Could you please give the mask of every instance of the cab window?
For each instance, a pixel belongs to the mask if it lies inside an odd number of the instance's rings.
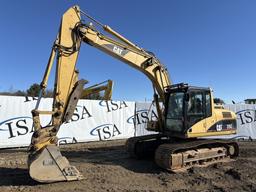
[[[199,121],[205,117],[204,112],[203,97],[203,93],[201,92],[190,92],[189,94],[189,98],[187,102],[187,124],[189,128]]]
[[[202,93],[192,92],[191,92],[189,96],[188,107],[188,115],[202,115],[203,113],[203,95]]]

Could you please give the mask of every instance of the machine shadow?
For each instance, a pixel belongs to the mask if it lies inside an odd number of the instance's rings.
[[[37,184],[39,184],[38,183],[30,178],[28,171],[26,168],[12,168],[0,167],[0,186],[22,186],[26,185],[29,186],[33,186]]]
[[[155,173],[157,174],[161,172],[165,171],[157,166],[154,161],[154,157],[149,157],[141,159],[136,159],[130,158],[128,153],[125,151],[125,147],[123,146],[110,146],[112,147],[91,148],[87,148],[85,149],[72,151],[64,149],[61,150],[62,155],[68,158],[68,159],[71,163],[90,163],[102,165],[109,165],[120,166],[128,170],[138,173]]]

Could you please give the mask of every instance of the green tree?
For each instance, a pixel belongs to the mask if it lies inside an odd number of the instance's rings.
[[[38,97],[39,95],[40,89],[40,85],[36,83],[34,83],[34,84],[30,86],[30,87],[27,91],[27,95],[33,97]]]

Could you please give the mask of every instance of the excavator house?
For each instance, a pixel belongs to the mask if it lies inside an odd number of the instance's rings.
[[[233,112],[226,110],[222,107],[215,106],[213,100],[212,90],[209,88],[190,86],[184,83],[176,84],[172,84],[167,69],[157,58],[154,54],[136,45],[106,25],[102,24],[87,14],[80,10],[79,6],[73,6],[63,14],[58,35],[53,45],[49,60],[41,84],[41,92],[35,108],[32,112],[34,129],[29,150],[28,162],[29,168],[29,173],[32,179],[44,183],[49,183],[61,181],[71,181],[83,179],[83,177],[76,167],[70,165],[69,161],[61,155],[57,142],[57,134],[61,125],[65,122],[69,121],[75,109],[78,100],[85,90],[83,88],[86,81],[82,79],[78,81],[78,71],[76,68],[76,64],[81,44],[84,43],[105,53],[138,70],[148,77],[153,86],[154,98],[159,119],[155,122],[152,121],[148,122],[147,129],[155,132],[155,134],[130,138],[127,140],[126,147],[128,152],[131,157],[142,158],[149,155],[154,156],[156,164],[165,169],[175,172],[183,171],[194,166],[206,166],[213,163],[229,161],[236,158],[239,153],[238,144],[233,140],[228,140],[208,139],[213,136],[230,135],[236,133],[236,116]],[[56,67],[53,102],[51,111],[44,111],[40,110],[40,101],[47,86],[47,82],[55,60],[56,62]],[[49,125],[45,126],[40,125],[40,115],[51,115],[51,121]],[[82,20],[81,16],[84,16],[89,22]]]

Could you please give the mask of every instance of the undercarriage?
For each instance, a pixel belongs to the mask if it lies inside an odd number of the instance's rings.
[[[130,156],[134,158],[154,157],[156,164],[161,167],[169,171],[176,172],[184,171],[192,167],[198,166],[203,167],[213,164],[221,162],[225,162],[233,160],[238,156],[239,152],[239,148],[237,143],[233,140],[194,139],[182,139],[172,138],[162,135],[158,134],[154,135],[141,136],[128,139],[126,144],[127,150]]]

